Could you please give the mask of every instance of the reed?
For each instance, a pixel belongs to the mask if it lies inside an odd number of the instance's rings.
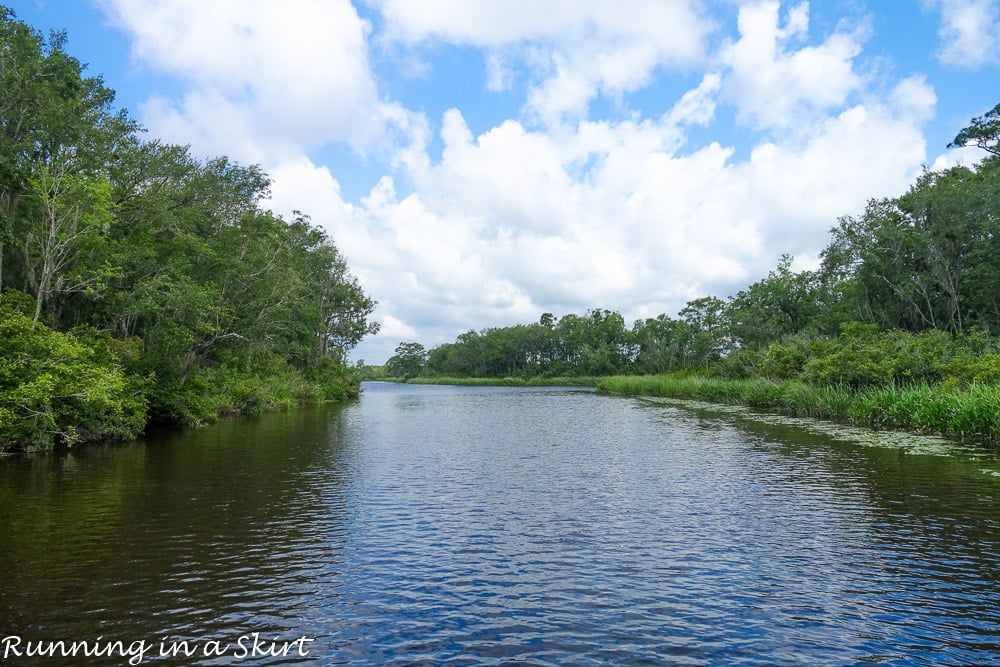
[[[742,405],[791,416],[840,421],[876,429],[905,430],[994,444],[1000,443],[1000,386],[988,384],[973,384],[963,389],[926,384],[898,385],[853,389],[845,385],[819,385],[793,381],[777,382],[762,378],[730,380],[694,376],[677,377],[666,376],[618,376],[602,378],[596,386],[600,393],[623,396],[655,396]]]
[[[915,386],[872,388],[859,391],[850,416],[856,423],[873,427],[912,430],[922,433],[939,433],[964,440],[1000,442],[1000,387],[994,385],[974,384],[965,389],[943,389],[925,384]]]

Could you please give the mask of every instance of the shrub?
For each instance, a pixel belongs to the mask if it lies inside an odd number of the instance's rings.
[[[14,308],[15,297],[10,299],[5,295],[0,301],[0,450],[34,450],[51,448],[57,443],[72,445],[81,442],[108,439],[126,439],[136,437],[145,427],[147,405],[139,382],[127,376],[113,361],[118,353],[108,340],[91,333],[78,336],[53,331]]]

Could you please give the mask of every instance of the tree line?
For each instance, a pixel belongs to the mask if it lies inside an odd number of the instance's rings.
[[[761,376],[860,385],[912,381],[1000,381],[1000,273],[1000,104],[961,130],[949,147],[977,145],[988,154],[975,168],[959,166],[937,171],[926,170],[902,196],[870,200],[862,214],[841,217],[832,230],[818,270],[792,271],[793,258],[785,254],[768,275],[726,299],[710,296],[692,300],[674,318],[666,315],[636,321],[629,327],[618,311],[597,309],[558,318],[547,312],[535,323],[468,331],[452,342],[427,350],[419,342],[402,343],[385,365],[385,375],[405,379],[420,375],[458,377],[521,377],[640,375],[695,371],[730,378]]]
[[[286,220],[262,206],[269,193],[269,178],[258,166],[243,166],[223,157],[199,159],[186,147],[145,139],[142,128],[124,111],[114,108],[114,92],[67,52],[64,32],[45,37],[0,5],[0,451],[137,435],[149,421],[198,425],[224,412],[252,412],[307,400],[338,399],[357,391],[357,381],[346,368],[346,353],[378,326],[368,320],[376,303],[365,294],[332,240],[303,213]]]

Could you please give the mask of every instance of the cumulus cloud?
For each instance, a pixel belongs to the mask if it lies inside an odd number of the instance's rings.
[[[513,120],[474,137],[457,110],[449,111],[441,123],[445,152],[419,178],[419,191],[400,197],[391,178],[384,179],[358,206],[317,198],[318,209],[329,212],[319,221],[328,226],[368,289],[380,299],[378,316],[413,327],[424,344],[447,342],[464,330],[535,320],[542,311],[564,314],[598,306],[619,309],[628,319],[676,313],[688,300],[709,294],[725,297],[767,272],[783,252],[815,257],[839,215],[860,211],[869,197],[904,191],[925,157],[918,112],[887,106],[855,106],[825,120],[808,142],[761,142],[746,160],[735,161],[733,149],[713,143],[686,154],[675,153],[678,131],[665,117],[659,121],[588,122],[557,141],[542,130],[529,130]],[[328,194],[334,191],[328,174],[310,180],[303,164],[290,201],[302,201],[307,186]],[[401,338],[384,333],[371,343],[388,352]],[[578,166],[583,158],[590,166],[583,172]]]
[[[361,154],[386,141],[387,133],[404,132],[413,123],[399,106],[380,101],[367,50],[370,25],[359,17],[350,0],[299,0],[283,3],[260,0],[100,0],[113,23],[131,36],[133,57],[148,67],[169,73],[183,81],[186,89],[180,99],[154,98],[141,108],[143,122],[158,136],[192,146],[206,154],[229,154],[246,161],[268,161],[291,157],[303,149],[335,141],[346,142]]]
[[[996,0],[927,0],[927,5],[940,11],[941,21],[939,32],[941,43],[938,53],[939,60],[946,64],[969,68],[975,68],[988,64],[1000,63],[1000,2]]]
[[[748,4],[740,8],[738,16],[739,39],[723,47],[721,58],[728,70],[724,87],[726,98],[737,106],[742,121],[760,128],[771,129],[796,127],[845,104],[848,98],[862,83],[851,62],[860,52],[863,33],[858,27],[849,32],[839,31],[829,36],[821,44],[798,46],[808,33],[808,3],[802,3],[788,10],[784,22],[780,16],[781,4],[775,0]]]
[[[657,68],[692,66],[706,58],[706,40],[715,27],[694,0],[663,2],[631,0],[609,3],[602,0],[553,0],[543,3],[527,0],[499,3],[486,0],[374,0],[386,22],[385,40],[411,45],[437,41],[474,46],[483,49],[487,54],[486,88],[499,91],[510,85],[513,71],[508,64],[513,58],[531,64],[527,110],[538,120],[551,125],[585,116],[588,104],[599,94],[614,98],[645,86]]]
[[[599,307],[619,309],[627,319],[675,313],[689,300],[710,294],[725,297],[765,274],[785,251],[813,261],[838,216],[862,210],[867,198],[903,192],[927,157],[922,127],[934,115],[936,92],[917,75],[875,88],[857,65],[867,34],[863,26],[842,24],[830,34],[812,35],[809,3],[750,2],[736,8],[738,33],[711,49],[716,23],[698,2],[572,0],[491,2],[464,0],[372,0],[384,30],[376,36],[347,0],[244,1],[103,0],[117,22],[132,35],[137,59],[178,76],[187,86],[182,97],[150,99],[143,118],[159,136],[264,164],[274,180],[271,204],[280,214],[303,209],[328,230],[367,292],[377,299],[382,333],[357,351],[372,363],[385,359],[401,339],[437,345],[466,330],[535,320],[545,310],[559,315]],[[470,129],[471,109],[451,108],[431,119],[382,94],[370,60],[375,42],[405,47],[422,63],[438,42],[478,48],[484,56],[483,87],[490,91],[518,91],[525,105],[518,116]],[[309,154],[311,148],[329,142],[345,142],[360,152],[379,152],[385,174],[364,197],[345,198],[336,174]],[[654,79],[688,82],[665,93],[654,112],[591,118],[592,100],[641,90]],[[739,147],[730,139],[704,139],[735,113],[741,123]]]

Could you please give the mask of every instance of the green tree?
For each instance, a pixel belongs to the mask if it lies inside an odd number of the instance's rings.
[[[113,93],[64,50],[66,35],[57,32],[47,40],[0,6],[0,297],[16,286],[33,296],[29,320],[38,326],[37,337],[17,335],[16,340],[41,354],[50,349],[59,359],[79,359],[74,368],[100,366],[115,372],[93,378],[112,397],[119,370],[156,419],[186,423],[205,422],[223,411],[280,407],[296,401],[349,396],[357,387],[345,362],[348,351],[379,326],[368,319],[375,308],[330,238],[301,213],[288,222],[263,207],[271,182],[258,165],[242,166],[222,157],[196,160],[187,148],[144,141],[126,112],[112,112]],[[0,401],[21,425],[25,414],[65,414],[26,401],[25,396],[77,396],[74,374],[41,370],[39,380],[53,385],[0,385]],[[113,430],[89,427],[85,411],[74,411],[76,425],[61,426],[62,416],[40,417],[18,437],[53,431],[47,442],[76,440],[78,432],[113,434]],[[115,339],[86,336],[81,351],[57,337],[69,331],[108,331]],[[116,356],[107,351],[121,349],[130,353]]]
[[[391,377],[401,379],[409,379],[420,375],[427,360],[427,352],[422,344],[414,342],[402,342],[395,349],[395,354],[388,359],[385,365],[387,374]]]
[[[100,255],[100,247],[113,220],[111,209],[110,187],[106,180],[86,176],[78,171],[72,155],[59,154],[48,162],[38,163],[29,179],[33,198],[37,200],[37,216],[23,216],[20,233],[26,277],[30,288],[35,297],[34,321],[39,321],[44,303],[53,296],[101,289],[115,272],[114,268],[106,264],[95,266],[92,260]]]
[[[974,145],[994,155],[1000,155],[1000,104],[998,104],[982,116],[972,118],[970,125],[962,129],[948,146],[950,148],[956,148]]]
[[[8,259],[10,249],[21,246],[15,227],[24,197],[32,193],[32,178],[39,176],[39,165],[48,164],[53,173],[60,173],[66,167],[50,163],[73,155],[75,172],[93,176],[109,156],[112,146],[137,128],[124,112],[113,113],[111,107],[115,93],[104,86],[100,77],[85,77],[83,65],[65,51],[66,37],[64,33],[52,33],[47,41],[36,30],[17,20],[13,11],[0,5],[0,289],[10,282],[11,268]]]
[[[762,350],[786,336],[812,328],[823,328],[826,323],[823,316],[826,311],[837,308],[837,296],[823,280],[821,273],[805,271],[796,273],[791,270],[792,256],[785,254],[780,259],[777,268],[769,273],[767,277],[749,286],[732,297],[726,307],[726,320],[735,345],[743,349]]]
[[[685,368],[707,368],[731,349],[726,322],[726,303],[716,297],[709,296],[689,301],[679,314],[687,327],[686,336],[686,351]]]
[[[690,336],[690,328],[688,324],[671,318],[664,313],[656,317],[638,321],[633,325],[632,338],[637,348],[637,352],[634,364],[635,371],[641,374],[658,374],[683,368],[687,357],[687,347]]]
[[[1000,290],[996,289],[1000,282],[1000,157],[991,157],[980,163],[970,183],[969,216],[976,220],[976,235],[969,247],[965,251],[965,264],[960,296],[966,308],[966,329],[975,328],[987,331],[994,335],[1000,335]]]
[[[365,295],[332,241],[302,213],[288,223],[258,205],[269,189],[269,179],[256,167],[243,167],[221,158],[200,163],[179,146],[131,145],[119,169],[116,193],[120,224],[115,227],[116,255],[125,268],[114,298],[105,300],[122,336],[139,335],[145,344],[141,372],[153,372],[158,379],[154,409],[166,419],[185,409],[188,379],[202,371],[224,367],[237,376],[259,373],[262,368],[282,369],[285,364],[325,384],[323,375],[344,373],[346,354],[362,337],[377,330],[377,323],[367,321],[376,303]]]
[[[1000,185],[1000,171],[994,158],[985,161],[978,172],[962,167],[924,173],[903,197],[870,201],[863,216],[842,218],[832,234],[834,238],[823,254],[826,275],[850,276],[857,317],[885,328],[900,328],[915,332],[935,328],[959,333],[974,325],[995,329],[1000,325],[989,294],[991,282],[1000,277],[1000,262],[997,258],[995,238],[1000,231],[1000,202],[996,193]]]
[[[0,300],[0,451],[11,449],[47,449],[57,443],[70,445],[95,440],[131,438],[141,433],[146,421],[146,405],[135,379],[130,379],[115,362],[116,354],[110,350],[112,343],[104,336],[77,337],[53,331],[29,317],[16,307],[17,296],[9,290]]]

